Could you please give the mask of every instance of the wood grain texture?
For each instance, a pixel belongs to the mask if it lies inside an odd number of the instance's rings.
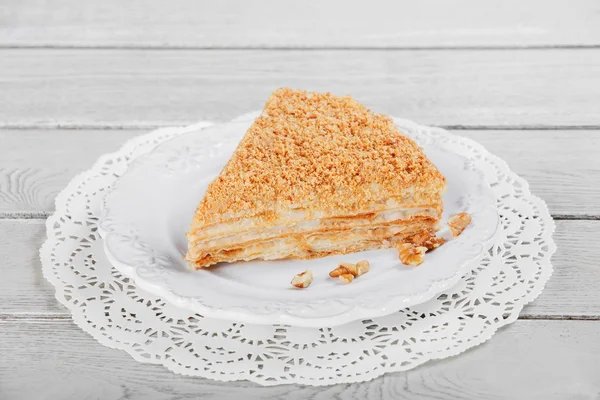
[[[64,316],[68,315],[68,310],[55,300],[53,287],[43,276],[39,254],[39,249],[46,238],[45,220],[0,220],[0,271],[2,278],[0,282],[0,315],[10,318],[9,314],[14,313],[22,315],[49,315]]]
[[[97,1],[87,0],[75,2],[71,0],[4,0],[0,27],[0,46],[91,46],[210,47],[418,47],[600,45],[600,4],[594,0],[577,0],[566,2],[537,0],[524,2],[517,0],[482,2],[477,0],[400,2],[377,0],[369,2],[334,0],[290,3],[273,0],[242,2],[234,0],[217,1],[174,0],[169,2],[139,0],[123,2],[116,0]]]
[[[600,293],[597,288],[600,281],[600,248],[595,245],[600,234],[600,221],[557,221],[557,230],[555,234],[558,250],[553,259],[554,273],[541,296],[525,308],[521,315],[524,318],[593,318],[600,319]],[[55,300],[53,286],[44,280],[37,251],[45,239],[45,228],[43,220],[0,220],[0,234],[3,239],[0,243],[0,280],[0,315],[4,315],[6,319],[27,317],[29,315],[48,315],[65,317],[69,315],[66,309]]]
[[[501,330],[488,342],[457,357],[431,362],[407,372],[387,374],[370,382],[338,385],[323,388],[292,385],[264,387],[245,381],[233,383],[221,383],[209,380],[175,375],[160,366],[137,363],[124,352],[103,347],[69,321],[48,322],[0,322],[0,394],[3,400],[32,399],[44,398],[51,399],[145,400],[172,399],[304,399],[478,399],[596,399],[600,394],[600,359],[596,356],[600,351],[600,321],[519,321]]]
[[[100,155],[118,150],[126,140],[144,132],[143,130],[0,130],[0,215],[6,217],[42,217],[54,210],[54,198],[76,174],[89,168]],[[576,131],[455,131],[455,133],[469,137],[478,141],[491,151],[506,160],[514,171],[529,181],[532,192],[546,200],[552,214],[580,217],[600,217],[600,159],[590,148],[600,148],[600,131]],[[29,143],[25,152],[23,143]]]
[[[260,109],[273,89],[286,86],[344,94],[349,93],[376,111],[434,125],[503,126],[599,126],[600,82],[600,51],[585,49],[581,50],[431,51],[243,51],[221,50],[208,51],[130,50],[48,50],[17,49],[0,51],[0,127],[100,126],[106,127],[170,125],[193,122],[199,119],[227,120],[251,110]]]
[[[552,214],[573,217],[600,216],[600,158],[597,154],[600,149],[600,130],[590,131],[455,131],[454,133],[474,139],[486,147],[489,151],[505,160],[513,171],[527,180],[533,193],[545,200]]]
[[[600,267],[600,221],[557,221],[555,272],[541,296],[521,312],[522,319],[500,331],[491,341],[458,357],[430,363],[409,372],[386,375],[371,382],[321,388],[290,386],[264,388],[247,382],[225,383],[174,375],[160,366],[138,364],[124,352],[103,347],[69,321],[70,313],[54,299],[54,289],[43,277],[37,252],[46,235],[43,219],[24,220],[13,217],[42,217],[52,211],[54,197],[75,174],[88,167],[101,154],[115,150],[126,140],[142,130],[86,130],[81,128],[133,128],[185,124],[202,119],[225,120],[261,107],[269,93],[279,85],[353,95],[374,110],[434,125],[490,129],[530,129],[498,131],[462,131],[508,161],[511,167],[530,182],[532,190],[547,201],[553,214],[574,218],[600,218],[600,112],[600,4],[597,0],[545,1],[496,0],[487,3],[474,0],[405,2],[325,0],[317,3],[262,0],[257,2],[192,0],[144,1],[3,0],[0,15],[0,277],[0,399],[282,399],[544,399],[600,399]]]
[[[598,288],[600,281],[600,249],[596,244],[600,235],[600,221],[556,221],[556,231],[554,235],[554,239],[557,245],[557,251],[552,259],[554,270],[553,274],[541,295],[536,300],[525,307],[521,315],[525,317],[543,317],[554,316],[559,317],[596,318],[600,317],[600,295]]]
[[[16,217],[43,216],[54,210],[54,198],[75,175],[90,168],[101,155],[116,151],[129,139],[144,132],[135,130],[104,130],[86,131],[64,130],[0,130],[0,215],[7,217]]]

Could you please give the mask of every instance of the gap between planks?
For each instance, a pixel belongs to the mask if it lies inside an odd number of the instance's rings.
[[[84,44],[61,45],[51,44],[9,44],[0,44],[0,50],[5,49],[15,50],[24,49],[29,50],[33,49],[40,50],[122,50],[126,51],[135,50],[169,51],[174,50],[195,50],[202,51],[206,50],[243,51],[346,51],[350,50],[363,51],[477,51],[481,50],[498,51],[531,50],[544,50],[567,49],[579,50],[586,49],[600,49],[600,44],[540,45],[513,45],[445,46],[332,46],[248,46],[232,46],[222,45],[218,46],[168,45],[144,45],[124,44],[120,45]]]
[[[122,124],[116,123],[97,123],[89,124],[52,122],[46,123],[27,124],[15,123],[4,123],[0,122],[0,130],[55,130],[59,129],[64,130],[110,130],[155,129],[174,126],[183,126],[192,124],[198,121],[190,121],[185,123],[169,121],[149,124],[139,123]],[[600,130],[600,125],[496,125],[471,125],[467,124],[453,125],[445,125],[429,124],[429,126],[450,130],[472,130],[493,131],[497,130],[524,131],[536,130],[549,131],[592,130]],[[212,121],[215,122],[223,122],[221,121]]]
[[[48,218],[54,212],[50,211],[31,211],[29,212],[0,212],[0,220],[44,220]],[[600,215],[596,215],[554,214],[550,214],[554,220],[585,220],[600,221]]]
[[[62,321],[71,322],[72,318],[71,314],[67,312],[63,314],[46,314],[24,313],[0,313],[0,324],[7,322],[41,323],[46,322],[58,322]],[[517,320],[536,320],[559,321],[567,320],[570,321],[600,321],[600,315],[528,315],[526,316],[519,316]]]

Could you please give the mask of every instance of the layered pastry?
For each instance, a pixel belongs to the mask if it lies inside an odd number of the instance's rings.
[[[187,236],[189,245],[186,258],[192,268],[198,269],[222,262],[285,259],[309,259],[331,255],[391,247],[416,234],[437,231],[443,208],[442,195],[445,190],[445,179],[414,141],[402,134],[389,117],[372,112],[352,98],[285,89],[277,89],[269,98],[262,113],[250,127],[221,173],[209,186],[196,211]]]

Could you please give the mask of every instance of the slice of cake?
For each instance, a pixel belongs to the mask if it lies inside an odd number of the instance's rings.
[[[217,263],[257,259],[270,260],[288,258],[307,259],[370,249],[388,248],[417,233],[436,231],[443,209],[442,194],[445,189],[445,179],[414,141],[401,134],[389,117],[373,113],[352,98],[278,88],[269,98],[263,112],[249,129],[219,176],[209,186],[196,211],[188,235],[189,247],[186,259],[195,270]]]

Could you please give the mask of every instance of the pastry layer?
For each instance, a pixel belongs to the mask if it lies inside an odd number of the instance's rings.
[[[277,206],[273,205],[269,210],[258,214],[236,217],[223,215],[221,223],[205,224],[196,219],[192,222],[188,236],[190,245],[198,245],[203,241],[212,240],[236,234],[258,230],[265,230],[276,226],[281,228],[318,221],[352,218],[359,219],[365,216],[371,216],[367,219],[372,223],[380,222],[377,218],[386,217],[391,212],[406,210],[414,210],[418,213],[418,209],[425,208],[429,210],[424,214],[434,216],[436,212],[440,217],[443,207],[441,193],[432,192],[424,193],[411,191],[413,193],[406,193],[401,197],[382,199],[376,202],[369,207],[365,206],[359,211],[342,213],[334,213],[328,210],[316,210],[307,204],[284,210],[277,210]],[[412,213],[405,213],[390,220],[411,217]]]
[[[207,239],[200,237],[188,236],[190,247],[188,258],[192,260],[204,257],[204,254],[213,252],[218,249],[227,249],[251,244],[257,241],[265,241],[274,238],[296,234],[312,235],[318,232],[329,232],[342,231],[360,228],[375,228],[407,222],[414,218],[425,218],[438,219],[441,210],[437,208],[398,208],[381,212],[329,218],[318,220],[307,220],[288,225],[273,226],[268,228],[243,230],[239,229],[240,222],[236,222],[231,225],[219,226],[219,232],[234,232]]]
[[[208,266],[220,262],[248,261],[254,259],[269,260],[287,258],[307,259],[336,254],[345,254],[362,250],[387,248],[409,236],[425,231],[434,232],[437,227],[437,219],[426,217],[417,217],[411,220],[396,221],[391,223],[357,228],[347,228],[298,233],[289,233],[264,240],[256,240],[248,242],[238,243],[233,242],[228,246],[214,249],[209,252],[203,252],[196,254],[188,253],[188,262],[196,269]]]

